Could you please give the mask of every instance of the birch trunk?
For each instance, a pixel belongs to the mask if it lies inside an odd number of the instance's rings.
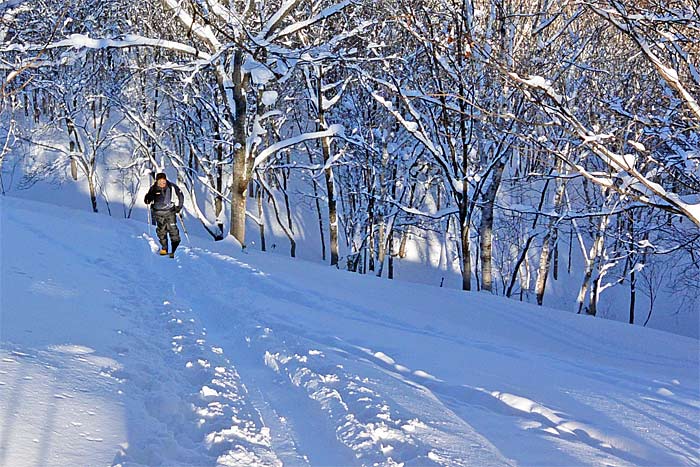
[[[549,273],[553,251],[557,242],[558,232],[556,229],[555,220],[552,218],[549,223],[547,233],[544,239],[540,256],[538,272],[535,289],[537,304],[542,306],[544,294],[546,289],[546,284]],[[560,208],[563,200],[566,185],[563,180],[559,180],[553,203],[555,211]],[[561,167],[561,163],[559,163],[558,171]]]

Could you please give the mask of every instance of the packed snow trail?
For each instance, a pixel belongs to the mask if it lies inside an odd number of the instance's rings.
[[[380,280],[260,253],[241,254],[233,245],[192,238],[192,245],[182,245],[175,260],[156,256],[157,245],[142,224],[15,199],[0,198],[0,238],[2,242],[0,339],[0,465],[227,466],[500,465],[700,465],[700,397],[698,387],[698,341],[683,337],[519,304],[493,297]]]

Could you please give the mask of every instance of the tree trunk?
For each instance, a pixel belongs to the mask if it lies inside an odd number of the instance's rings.
[[[259,228],[261,247],[261,251],[266,251],[265,231],[263,207],[262,196],[262,188],[258,187],[256,193],[258,212]]]
[[[549,223],[547,233],[543,242],[535,288],[537,304],[542,306],[551,263],[552,263],[552,252],[555,256],[555,280],[557,275],[558,261],[556,247],[558,239],[558,231],[553,218]],[[553,202],[553,207],[555,211],[559,209],[563,202],[566,186],[565,180],[559,179]],[[557,161],[556,169],[557,173],[561,173],[562,169],[562,165],[561,161]]]
[[[577,302],[578,308],[577,313],[581,313],[583,310],[585,298],[595,265],[596,266],[598,257],[602,251],[604,243],[604,233],[607,227],[609,218],[608,216],[602,216],[599,227],[596,232],[596,236],[587,259],[587,262],[584,274],[584,278],[577,298]],[[593,315],[596,311],[595,308],[596,304],[593,304],[593,309],[589,309],[588,313]]]
[[[230,116],[233,122],[234,144],[234,162],[231,192],[231,209],[230,232],[245,249],[246,203],[246,192],[252,176],[252,167],[253,161],[249,154],[246,154],[246,122],[247,104],[243,89],[245,85],[242,69],[244,57],[241,50],[234,52],[234,63],[232,96],[235,106],[235,114]],[[220,86],[224,87],[223,78],[219,77]],[[225,97],[229,91],[222,88],[222,93]]]
[[[597,308],[599,296],[600,280],[601,282],[602,277],[598,275],[593,282],[590,293],[588,314],[595,316],[597,315]]]
[[[546,181],[538,205],[538,213],[536,214],[532,224],[532,232],[528,237],[522,250],[513,268],[509,285],[506,290],[506,297],[511,297],[521,266],[527,257],[530,246],[537,235],[536,231],[537,223],[539,219],[539,214],[542,210],[546,197],[549,181]],[[524,288],[521,279],[520,298],[522,302],[523,290]],[[529,281],[527,285],[529,288]]]
[[[493,177],[490,186],[484,198],[484,204],[482,208],[482,213],[480,227],[480,245],[482,280],[482,285],[481,289],[488,292],[492,292],[493,283],[492,262],[492,247],[494,216],[494,207],[497,193],[500,186],[503,171],[506,164],[502,159],[494,169]]]
[[[282,175],[283,183],[282,183],[286,214],[288,227],[291,233],[295,232],[294,231],[289,197],[288,192],[288,174],[286,169],[282,169]],[[294,258],[296,255],[296,243],[292,237],[292,243],[290,255]],[[287,163],[291,164],[289,153],[287,153]]]
[[[551,260],[551,240],[554,232],[548,231],[543,240],[540,257],[538,272],[535,287],[536,300],[538,305],[543,306],[543,299],[546,288],[546,284],[548,276]]]
[[[263,178],[260,175],[257,180],[269,198],[269,201],[272,203],[274,214],[278,224],[285,234],[290,242],[290,257],[296,257],[296,242],[292,228],[290,227],[291,223],[287,224],[283,223],[280,216],[280,209],[272,191]]]
[[[568,253],[568,255],[567,260],[568,258],[567,267],[567,274],[570,275],[571,273],[572,267],[572,263],[573,241],[573,227],[569,232]]]
[[[332,169],[329,165],[325,170],[326,187],[328,203],[329,226],[331,258],[330,264],[333,266],[337,266],[339,257],[337,212],[334,190],[334,183]],[[328,140],[327,138],[323,138],[324,156],[324,164],[330,159],[330,150]]]
[[[401,237],[398,254],[399,258],[404,259],[407,253],[407,241],[410,234],[410,225],[406,225],[401,235]]]
[[[389,244],[388,248],[389,252],[388,261],[388,279],[394,279],[394,254],[393,250],[394,238],[393,231],[389,233]]]
[[[71,140],[69,143],[69,147],[71,155],[70,162],[70,166],[71,176],[75,182],[78,180],[78,167],[77,163],[73,154],[75,150],[75,142]]]
[[[377,273],[377,277],[381,277],[383,272],[384,264],[386,257],[386,248],[385,229],[384,220],[380,216],[380,222],[379,222],[377,235],[378,245],[377,260],[378,266]]]
[[[223,167],[222,163],[223,159],[223,145],[220,141],[216,147],[217,159],[219,163],[216,168],[216,180],[215,180],[217,192],[214,202],[215,206],[215,214],[217,221],[217,225],[223,234],[223,223],[220,222],[223,209],[223,199],[220,193],[223,191]],[[216,136],[219,141],[223,140],[220,131],[219,123],[215,119],[214,124],[215,132]]]
[[[320,203],[318,193],[317,183],[315,177],[312,176],[311,179],[313,190],[314,198],[317,214],[320,236],[321,245],[322,253],[322,260],[325,261],[326,259],[326,245],[324,229],[323,224],[323,217]],[[310,149],[308,152],[309,161],[313,166],[313,160]]]
[[[630,275],[630,294],[629,317],[629,324],[634,324],[635,316],[636,294],[636,271],[633,270]]]
[[[370,271],[374,271],[375,269],[374,253],[375,249],[374,247],[375,243],[374,226],[374,207],[375,203],[373,194],[371,192],[370,194],[368,206],[368,223],[367,227],[368,233],[368,239],[367,243],[368,257],[369,264],[368,269]]]
[[[558,260],[558,253],[557,249],[558,237],[558,232],[556,227],[550,224],[548,233],[547,233],[543,242],[535,289],[537,304],[542,306],[550,267],[553,262],[554,268],[554,279],[557,280]]]
[[[577,313],[580,314],[583,310],[585,300],[585,296],[587,291],[589,282],[591,277],[592,267],[587,266],[584,274],[584,278],[577,298]]]
[[[78,180],[78,167],[76,159],[74,155],[75,151],[83,151],[79,144],[77,140],[77,133],[73,124],[72,120],[66,116],[65,120],[70,140],[69,143],[69,150],[71,155],[70,164],[71,172],[71,176],[75,182]]]
[[[91,173],[88,177],[89,190],[90,194],[91,203],[93,212],[97,213],[98,211],[97,204],[96,189],[94,181],[94,177]]]
[[[34,117],[34,121],[37,125],[38,124],[40,119],[40,113],[37,96],[37,92],[38,91],[34,90],[33,95],[33,101]]]
[[[240,242],[243,247],[245,247],[246,199],[247,184],[238,177],[234,176],[234,183],[231,190],[231,210],[230,233]]]
[[[470,234],[469,221],[466,219],[460,220],[461,230],[462,265],[461,271],[462,273],[462,290],[469,291],[471,290],[471,275],[472,271],[471,267]]]
[[[553,278],[555,281],[558,280],[559,264],[559,251],[558,244],[559,246],[558,238],[554,240],[553,261]]]
[[[321,139],[323,159],[325,169],[324,172],[325,176],[328,207],[330,241],[331,257],[330,264],[337,267],[339,258],[338,231],[337,210],[336,206],[334,180],[332,168],[329,162],[331,158],[330,140],[327,136]],[[317,85],[317,91],[319,124],[319,131],[326,130],[325,114],[323,108],[323,94],[322,87],[323,75],[321,67],[319,67]]]

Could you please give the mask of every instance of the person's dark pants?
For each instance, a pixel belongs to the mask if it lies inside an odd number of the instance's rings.
[[[168,234],[170,237],[171,253],[175,251],[181,240],[179,230],[177,226],[176,215],[174,211],[154,211],[154,217],[156,221],[156,232],[163,249],[168,250]]]

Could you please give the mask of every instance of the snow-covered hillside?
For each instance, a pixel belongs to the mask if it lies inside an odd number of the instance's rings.
[[[0,350],[0,466],[158,466],[309,465],[318,466],[405,465],[479,466],[498,465],[700,465],[699,343],[694,339],[528,305],[486,295],[383,280],[255,252],[244,254],[232,244],[196,238],[184,243],[175,260],[155,256],[156,244],[145,223],[122,220],[4,196],[0,200],[1,277]]]

